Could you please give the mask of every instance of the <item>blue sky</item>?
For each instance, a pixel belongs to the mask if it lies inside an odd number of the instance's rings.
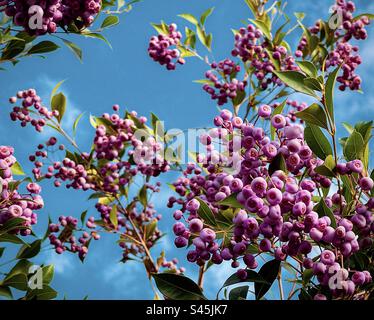
[[[62,88],[68,97],[68,107],[65,124],[70,129],[75,118],[81,111],[86,113],[79,126],[78,140],[82,146],[89,144],[93,133],[88,122],[89,113],[99,115],[110,110],[115,103],[146,116],[153,112],[166,122],[166,127],[185,129],[209,125],[217,110],[210,99],[193,80],[203,78],[207,66],[197,59],[189,59],[186,65],[171,73],[149,59],[147,53],[148,40],[155,33],[149,22],[158,22],[162,19],[168,23],[175,22],[181,26],[185,23],[175,15],[182,13],[190,13],[198,15],[210,7],[216,7],[213,15],[208,19],[207,30],[213,32],[213,46],[214,58],[218,60],[229,56],[233,41],[231,29],[241,27],[241,21],[251,16],[243,0],[160,0],[156,1],[144,0],[129,13],[122,16],[120,25],[104,32],[112,45],[112,50],[102,42],[78,37],[71,38],[84,50],[84,61],[82,65],[65,47],[45,59],[33,58],[24,59],[15,67],[9,66],[8,71],[0,73],[0,145],[11,145],[15,147],[17,157],[26,169],[30,169],[27,158],[34,150],[38,143],[45,140],[48,135],[38,135],[30,128],[23,129],[9,120],[8,98],[21,89],[36,88],[41,96],[47,99],[54,85],[61,80],[67,79]],[[115,243],[115,237],[108,236],[93,244],[84,265],[74,256],[68,255],[59,256],[47,251],[35,262],[55,263],[56,273],[53,285],[61,294],[73,299],[80,299],[87,295],[92,299],[153,299],[152,293],[142,266],[131,263],[124,265],[120,263],[121,251]],[[361,43],[361,52],[364,62],[358,71],[364,81],[363,87],[364,95],[350,92],[341,93],[336,97],[337,122],[346,121],[353,123],[360,120],[374,119],[374,92],[371,85],[374,80],[373,48],[374,42],[371,29],[368,40]],[[48,215],[55,217],[62,215],[79,215],[84,210],[92,207],[92,203],[87,202],[87,194],[51,188],[43,182],[43,196],[47,205],[39,216],[39,223],[36,229],[41,234],[45,229]],[[288,13],[303,11],[307,12],[306,25],[310,24],[321,15],[327,18],[330,1],[322,0],[310,0],[300,1],[290,0],[287,9]],[[213,297],[219,287],[232,272],[229,265],[211,269],[206,278],[208,296]],[[162,195],[157,198],[156,206],[164,217],[161,223],[162,229],[170,233],[172,224],[171,211],[164,205],[171,192],[164,186]],[[170,259],[176,256],[187,269],[187,274],[196,277],[196,269],[184,262],[185,251],[173,249],[171,235],[154,252],[159,253],[164,246]],[[361,0],[356,2],[359,12],[374,12],[374,2]],[[162,180],[167,181],[176,178],[175,174],[167,174]]]

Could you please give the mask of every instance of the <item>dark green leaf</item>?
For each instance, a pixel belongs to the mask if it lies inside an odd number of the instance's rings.
[[[337,67],[334,71],[329,74],[325,87],[325,103],[331,119],[334,123],[334,90],[337,77],[338,73],[339,73],[340,67]]]
[[[316,78],[318,76],[318,72],[317,69],[314,64],[309,61],[297,61],[297,63],[300,68],[306,75],[307,76],[312,78]]]
[[[82,50],[79,46],[72,42],[68,40],[64,39],[62,39],[64,43],[74,54],[79,60],[81,63],[82,61],[82,59],[83,55]]]
[[[288,86],[297,91],[311,96],[316,97],[316,96],[313,90],[308,87],[304,82],[304,80],[306,77],[305,75],[299,72],[295,71],[277,71],[273,72],[278,76],[278,78]]]
[[[364,147],[364,142],[363,138],[360,133],[355,130],[354,130],[350,136],[348,138],[346,142],[343,150],[345,158],[349,161],[351,161],[357,159],[362,159],[363,155]]]
[[[305,129],[304,136],[306,141],[308,145],[315,154],[321,159],[326,159],[328,155],[332,155],[332,150],[331,146],[329,142],[319,127],[314,125],[307,125]]]
[[[213,213],[209,207],[204,201],[197,197],[195,198],[200,202],[200,206],[198,212],[199,217],[201,217],[204,221],[207,224],[211,226],[216,226],[216,222],[215,217]]]
[[[269,175],[271,175],[276,171],[278,170],[287,171],[287,168],[286,163],[284,157],[280,152],[276,157],[273,158],[269,166]]]
[[[41,249],[41,240],[36,240],[28,246],[26,245],[22,246],[19,251],[17,255],[17,259],[29,259],[36,256],[40,251]]]
[[[330,218],[331,222],[331,226],[334,228],[336,228],[336,220],[333,213],[329,207],[328,208],[324,200],[325,199],[321,199],[319,203],[315,206],[314,210],[318,213],[320,217],[326,216]]]
[[[309,124],[316,125],[323,128],[327,129],[328,128],[326,116],[324,111],[321,106],[317,105],[319,104],[314,103],[307,108],[299,112],[296,112],[295,115],[299,118],[305,121]]]
[[[0,242],[5,242],[19,244],[27,244],[24,241],[17,236],[13,234],[3,234],[1,235],[0,236]]]
[[[5,286],[0,286],[0,296],[4,297],[11,300],[12,298],[13,300],[13,296],[11,291],[9,287]]]
[[[29,292],[26,297],[27,300],[51,300],[56,298],[57,297],[57,293],[54,289],[47,285],[45,285],[44,284],[43,289],[36,289]]]
[[[249,286],[240,286],[242,287],[238,287],[231,290],[229,294],[229,300],[246,300],[249,288]]]
[[[274,259],[265,263],[261,268],[259,272],[259,274],[263,279],[267,281],[267,283],[262,283],[256,282],[255,285],[255,290],[256,300],[260,300],[268,291],[271,287],[277,276],[280,270],[281,261],[277,260]]]
[[[43,41],[41,42],[40,42],[34,46],[29,50],[28,50],[27,54],[31,55],[34,54],[38,54],[51,52],[56,50],[60,47],[53,42],[49,41]]]
[[[228,206],[232,208],[243,208],[243,205],[238,202],[237,198],[237,194],[233,193],[235,194],[232,194],[226,198],[219,202],[217,203],[220,205],[224,206]]]
[[[152,276],[155,280],[157,287],[160,291],[167,299],[174,300],[206,300],[206,299],[198,285],[190,279],[182,275],[173,274],[169,273],[161,273],[159,274],[153,274]]]

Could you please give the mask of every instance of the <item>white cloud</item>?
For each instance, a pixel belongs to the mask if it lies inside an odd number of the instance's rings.
[[[45,264],[50,265],[54,265],[55,273],[61,275],[71,274],[71,271],[75,269],[74,264],[73,258],[77,258],[74,255],[74,257],[69,254],[65,254],[59,255],[54,252],[49,252],[48,256],[47,256]]]

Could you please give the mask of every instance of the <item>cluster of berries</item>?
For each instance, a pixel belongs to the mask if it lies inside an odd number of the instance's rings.
[[[180,57],[181,54],[177,47],[180,43],[182,35],[177,29],[177,24],[171,24],[168,28],[168,34],[160,34],[156,36],[151,37],[148,49],[149,56],[155,61],[162,65],[165,65],[168,70],[175,70],[176,66],[176,63],[182,64],[186,63],[184,59]]]
[[[11,228],[11,232],[15,234],[19,234],[26,236],[31,234],[31,226],[37,223],[37,215],[35,211],[42,209],[44,205],[43,199],[40,195],[41,191],[41,187],[37,184],[32,182],[28,183],[26,187],[28,194],[18,191],[22,182],[15,179],[13,175],[12,167],[16,166],[17,162],[14,156],[14,148],[7,146],[0,146],[0,225],[4,225],[14,219],[18,218],[22,220],[18,224]]]
[[[0,2],[0,11],[4,11],[6,15],[13,18],[13,22],[17,26],[23,27],[25,31],[32,35],[43,35],[47,33],[55,33],[58,27],[65,28],[74,24],[79,30],[92,24],[96,15],[100,12],[102,4],[101,0],[51,0],[41,1],[19,0],[6,0]],[[29,21],[34,19],[35,14],[41,21],[41,25],[36,24],[35,28],[31,27]],[[32,6],[37,6],[34,11]]]

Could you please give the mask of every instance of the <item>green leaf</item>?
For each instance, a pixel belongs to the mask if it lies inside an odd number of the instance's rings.
[[[155,218],[152,222],[146,225],[145,239],[149,239],[154,233],[156,229],[158,224],[158,220],[156,219]]]
[[[75,137],[76,133],[76,132],[78,124],[85,112],[83,112],[79,115],[78,116],[74,122],[73,127],[73,134]]]
[[[210,16],[214,10],[214,7],[208,9],[201,15],[200,20],[201,25],[203,25],[203,27],[205,23],[208,16]]]
[[[249,288],[249,286],[240,286],[242,287],[237,287],[231,290],[229,294],[229,300],[246,300]]]
[[[74,54],[79,60],[81,63],[82,61],[82,59],[83,55],[82,50],[79,46],[72,42],[68,40],[64,39],[62,39],[64,43]]]
[[[325,199],[321,199],[319,203],[315,206],[314,210],[319,214],[319,218],[320,217],[326,216],[330,218],[331,222],[331,226],[334,228],[336,228],[336,220],[333,213],[329,207],[328,208],[324,200]]]
[[[27,54],[31,55],[34,54],[38,54],[51,52],[56,50],[60,47],[51,41],[42,41],[30,48],[32,49],[28,50]]]
[[[198,25],[196,27],[196,32],[201,43],[210,51],[211,49],[212,36],[211,34],[207,35],[206,34],[204,30]]]
[[[335,177],[334,168],[335,170],[335,161],[332,155],[328,155],[323,165],[317,167],[315,170],[317,173],[327,177]]]
[[[144,184],[143,187],[139,190],[138,197],[141,204],[145,207],[146,207],[148,203],[147,196],[147,188]]]
[[[317,91],[322,91],[322,86],[320,82],[315,78],[308,77],[304,79],[304,84],[311,89]]]
[[[56,117],[59,123],[61,123],[61,121],[66,110],[66,105],[67,101],[65,95],[62,93],[58,93],[52,97],[51,105],[52,111],[57,110],[59,113],[60,114]]]
[[[304,136],[306,141],[308,145],[314,153],[316,155],[321,159],[326,159],[328,155],[332,155],[332,149],[330,144],[328,140],[325,136],[322,131],[318,126],[312,125],[307,125],[304,132]]]
[[[260,20],[257,20],[249,19],[250,21],[251,22],[260,29],[268,40],[272,40],[271,30],[270,29],[266,23]]]
[[[371,137],[371,134],[373,125],[373,121],[363,121],[356,123],[356,124],[354,128],[356,131],[360,133],[363,138],[365,143],[368,143]]]
[[[281,261],[277,260],[274,259],[265,263],[261,268],[259,272],[259,274],[263,279],[267,281],[267,283],[263,283],[255,282],[255,292],[256,300],[260,300],[268,291],[277,277],[278,273],[280,270]]]
[[[113,205],[111,210],[110,213],[110,221],[116,229],[118,226],[118,218],[117,214],[118,210],[116,205]]]
[[[312,78],[316,78],[318,75],[318,71],[314,64],[312,62],[308,61],[296,61],[297,64],[304,73],[308,76]]]
[[[354,128],[355,127],[352,127],[349,123],[345,122],[342,122],[343,127],[346,129],[349,134],[351,134],[353,132]]]
[[[284,171],[285,173],[287,170],[287,168],[286,163],[284,157],[280,152],[276,157],[273,158],[269,166],[269,175],[272,175],[275,171],[280,170]]]
[[[40,240],[36,240],[28,246],[26,245],[22,246],[17,254],[17,259],[29,259],[34,257],[39,253],[41,249],[41,245],[42,241]]]
[[[50,102],[52,105],[52,98],[54,97],[58,90],[61,86],[66,80],[61,80],[63,81],[58,82],[56,86],[53,89],[50,96]]]
[[[27,274],[23,274],[19,273],[20,274],[16,274],[8,276],[4,279],[3,284],[3,285],[15,288],[22,291],[26,291],[28,288],[28,279],[26,275]]]
[[[118,16],[111,15],[107,17],[106,17],[101,25],[101,29],[107,28],[118,24],[119,23],[119,19]]]
[[[303,284],[306,285],[309,283],[313,276],[314,276],[313,271],[312,269],[305,269],[302,276]]]
[[[226,198],[216,204],[218,204],[224,206],[228,206],[232,208],[243,208],[243,205],[238,202],[237,198],[237,194],[233,193],[235,194],[232,194]]]
[[[1,235],[0,236],[0,242],[12,243],[17,244],[26,244],[22,239],[17,236],[13,234],[3,234]]]
[[[234,106],[235,107],[240,105],[244,100],[246,96],[246,94],[245,90],[242,91],[238,90],[237,93],[236,97],[232,100],[232,102]]]
[[[86,216],[88,212],[86,209],[85,211],[83,211],[80,217],[80,218],[82,225],[84,224],[86,217]]]
[[[168,25],[166,24],[162,21],[161,24],[157,24],[151,23],[152,27],[160,34],[166,35],[169,34]]]
[[[51,300],[56,298],[57,297],[57,293],[54,289],[47,285],[45,285],[44,284],[43,289],[36,289],[29,292],[26,297],[27,300]]]
[[[374,20],[374,14],[368,13],[364,13],[359,15],[355,17],[354,17],[353,21],[356,21],[360,19],[364,16],[368,17],[370,20]]]
[[[240,283],[249,282],[265,284],[269,283],[260,275],[256,272],[252,270],[246,270],[247,274],[247,278],[244,280],[240,279],[237,275],[237,273],[232,274],[224,283],[222,287],[220,289],[217,294],[217,298],[222,289],[226,287]]]
[[[12,174],[15,175],[25,175],[25,174],[22,167],[19,162],[16,162],[12,165],[11,170]]]
[[[309,124],[315,125],[326,129],[328,128],[327,122],[326,115],[322,107],[315,103],[314,103],[307,108],[299,112],[296,112],[295,115]]]
[[[357,159],[363,159],[364,145],[365,147],[363,138],[360,133],[355,130],[354,130],[350,136],[348,138],[345,144],[343,152],[345,157],[347,161],[351,161]]]
[[[304,80],[306,77],[305,75],[299,72],[295,71],[274,71],[274,72],[282,82],[283,82],[288,86],[297,91],[311,96],[316,97],[316,96],[313,90],[308,87],[304,82]]]
[[[5,48],[6,49],[2,49],[2,54],[1,59],[4,60],[9,60],[14,58],[20,54],[25,50],[26,42],[23,40],[13,40],[9,42]]]
[[[82,32],[82,35],[86,36],[84,37],[95,38],[101,40],[104,42],[112,49],[111,43],[101,34],[99,33],[86,32]]]
[[[0,296],[2,296],[11,300],[12,298],[13,300],[13,296],[11,291],[9,287],[5,286],[0,286]]]
[[[42,268],[43,280],[43,284],[48,285],[53,280],[54,274],[54,266],[52,265],[47,265],[49,266],[45,266]]]
[[[207,204],[201,199],[197,197],[195,198],[200,202],[200,206],[198,210],[198,215],[203,219],[205,223],[211,226],[215,226],[217,225],[216,222],[215,217],[213,213]]]
[[[198,20],[191,14],[179,14],[178,16],[182,18],[195,25],[196,26],[200,25],[199,24]]]
[[[334,124],[334,90],[337,77],[340,70],[340,66],[339,66],[332,72],[329,75],[325,85],[325,104],[326,106],[331,119]]]
[[[198,285],[190,279],[182,275],[173,274],[169,273],[161,273],[159,274],[152,274],[152,276],[155,280],[157,287],[160,291],[167,299],[174,300],[206,300],[206,299]]]
[[[280,104],[280,105],[275,108],[272,114],[272,117],[278,114],[281,114],[283,111],[287,101],[287,99]],[[271,139],[274,140],[275,140],[275,136],[276,130],[271,124]]]

